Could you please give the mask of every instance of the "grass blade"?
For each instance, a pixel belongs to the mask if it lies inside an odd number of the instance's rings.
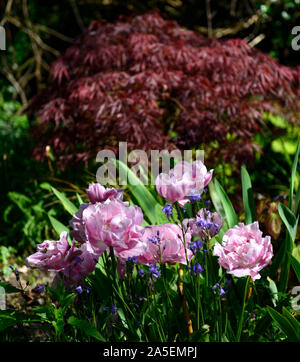
[[[293,242],[289,234],[287,232],[286,237],[283,246],[283,252],[281,261],[279,267],[281,264],[281,269],[279,285],[279,291],[283,293],[286,291],[288,283],[288,278],[290,269],[291,261],[291,255],[293,248]]]
[[[80,205],[84,203],[84,202],[81,197],[78,193],[76,193],[77,199]]]
[[[294,271],[298,279],[298,282],[300,282],[300,264],[297,259],[293,256],[291,256],[291,263]]]
[[[298,216],[297,220],[293,212],[287,207],[284,204],[280,203],[279,202],[278,208],[279,214],[286,227],[293,242],[295,241],[297,230],[298,221],[299,217]]]
[[[60,236],[61,232],[66,231],[69,235],[69,229],[59,221],[55,218],[52,216],[48,214],[48,216],[52,226],[54,229]]]
[[[290,189],[289,196],[289,208],[292,209],[293,197],[294,189],[294,185],[297,168],[299,156],[300,144],[300,138],[298,141],[297,148],[293,164],[292,168],[291,179]]]
[[[221,201],[216,190],[216,188],[213,182],[210,182],[208,186],[210,194],[211,199],[214,206],[217,212],[221,217],[223,219],[225,219],[225,211],[224,209]]]
[[[300,324],[288,310],[284,307],[282,309],[283,314],[289,321],[292,326],[293,326],[295,330],[297,335],[298,341],[300,341]]]
[[[68,324],[69,324],[80,329],[80,330],[88,336],[92,337],[99,341],[103,342],[107,342],[106,341],[104,338],[94,326],[86,320],[79,319],[75,317],[71,316],[68,320]]]
[[[117,160],[116,159],[117,167],[128,175],[128,179],[132,182],[128,183],[128,187],[130,191],[142,209],[145,215],[149,220],[153,224],[167,223],[169,222],[167,218],[161,210],[162,206],[158,203],[150,192],[135,174],[123,163]]]
[[[221,185],[216,179],[215,182],[215,187],[222,204],[224,209],[228,224],[229,227],[231,228],[238,224],[238,218],[231,202],[227,194]]]
[[[281,330],[287,336],[289,341],[294,342],[299,341],[296,330],[290,322],[286,317],[282,315],[272,308],[268,306],[267,308],[268,312],[273,320]]]
[[[75,214],[78,210],[78,208],[69,200],[67,198],[64,194],[60,192],[53,187],[51,187],[52,190],[57,197],[61,202],[66,211],[70,213],[71,215]]]
[[[243,201],[245,213],[245,220],[246,224],[250,224],[257,220],[256,212],[255,207],[252,188],[251,180],[249,175],[245,167],[241,168],[242,190]]]
[[[300,201],[300,186],[299,184],[298,189],[296,193],[295,202],[293,210],[294,214],[297,215],[298,211],[298,209]]]
[[[277,268],[282,267],[280,275],[279,288],[279,292],[285,292],[288,284],[288,278],[290,269],[291,261],[291,256],[296,236],[297,230],[298,221],[299,217],[297,219],[291,210],[283,204],[279,203],[278,208],[279,214],[287,229],[287,233],[284,242],[280,248],[274,259],[274,265],[272,269],[273,271],[276,263]]]

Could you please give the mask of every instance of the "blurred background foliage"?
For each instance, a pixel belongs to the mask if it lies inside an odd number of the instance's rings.
[[[31,100],[35,95],[47,87],[50,77],[49,71],[51,63],[56,60],[73,41],[75,37],[81,34],[91,21],[99,20],[104,24],[133,13],[140,14],[155,9],[187,28],[217,39],[242,38],[251,46],[270,54],[282,64],[290,66],[299,65],[299,51],[295,51],[291,48],[292,28],[299,24],[300,12],[300,0],[268,0],[264,1],[250,0],[146,0],[142,1],[104,0],[8,0],[0,2],[0,25],[5,27],[7,50],[0,52],[0,152],[1,182],[0,243],[4,248],[16,247],[19,254],[31,252],[36,244],[46,238],[57,237],[47,218],[48,212],[68,224],[49,187],[50,183],[64,192],[71,198],[75,198],[77,192],[86,187],[89,181],[93,181],[97,165],[93,164],[88,167],[77,166],[65,171],[59,171],[50,150],[46,161],[39,163],[30,158],[34,142],[30,131],[35,120],[28,117],[26,113]],[[288,180],[300,127],[288,123],[283,117],[265,114],[265,131],[263,135],[259,133],[254,137],[264,153],[256,153],[255,164],[247,166],[252,178],[256,199],[266,205],[282,200],[287,193]],[[216,167],[215,174],[227,188],[229,194],[235,196],[235,206],[239,209],[240,202],[237,190],[240,185],[231,164],[221,164]],[[274,208],[261,208],[262,221],[269,221]],[[2,260],[6,258],[10,249],[2,249]],[[271,222],[266,228],[271,230]]]
[[[49,65],[89,24],[93,20],[99,20],[104,23],[113,21],[122,16],[133,14],[141,14],[157,8],[163,15],[175,20],[181,25],[189,29],[198,31],[210,37],[223,38],[242,38],[250,44],[274,56],[281,64],[290,65],[299,65],[299,53],[291,48],[291,43],[293,36],[291,32],[300,16],[300,0],[268,0],[264,1],[250,0],[239,1],[235,0],[185,0],[148,0],[142,1],[130,0],[125,2],[121,0],[67,0],[55,1],[45,0],[41,2],[37,0],[1,0],[0,5],[0,25],[4,26],[7,34],[7,51],[1,54],[1,72],[3,76],[0,82],[1,89],[4,96],[10,98],[12,91],[14,98],[18,97],[22,101],[23,107],[27,105],[29,99],[46,85],[49,74]]]

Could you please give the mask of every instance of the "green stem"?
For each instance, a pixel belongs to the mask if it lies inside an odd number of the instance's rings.
[[[223,327],[222,314],[222,308],[221,297],[219,297],[219,304],[220,320],[220,338],[219,336],[220,340],[218,341],[222,342],[222,331]]]
[[[176,200],[175,205],[178,217],[180,221],[182,231],[183,239],[184,248],[185,252],[186,262],[187,266],[189,266],[189,262],[187,253],[187,249],[185,237],[185,233],[183,225],[183,218],[180,210],[180,206],[178,202]]]
[[[238,328],[236,339],[237,343],[238,342],[240,341],[243,325],[244,319],[244,315],[246,303],[246,299],[248,291],[248,287],[250,279],[250,276],[248,276],[246,281],[244,293],[243,300],[242,309],[240,318]]]
[[[200,277],[198,274],[197,279],[197,328],[199,331],[200,327],[200,315],[201,313],[201,317],[202,325],[206,324],[204,322],[204,318],[202,305],[200,291]]]
[[[112,246],[110,246],[110,255],[112,263],[112,275],[114,276],[115,282],[117,278],[117,263],[114,255],[114,251]]]
[[[224,331],[224,335],[227,336],[227,332],[228,318],[228,314],[226,310],[225,319],[225,324]]]
[[[167,279],[166,270],[166,266],[165,264],[161,264],[162,273],[163,279],[162,277],[163,281],[165,295],[167,302],[166,315],[167,313],[167,321],[169,321],[169,305],[171,308],[172,304],[168,291],[167,284],[166,285]]]

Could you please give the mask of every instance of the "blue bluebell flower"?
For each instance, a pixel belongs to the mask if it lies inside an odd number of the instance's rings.
[[[200,202],[201,200],[201,195],[199,194],[196,194],[188,196],[188,199],[192,202]]]
[[[41,285],[37,285],[34,289],[31,290],[34,292],[39,294],[43,293],[44,289],[43,285],[39,284]]]
[[[81,285],[78,285],[75,289],[75,290],[78,294],[82,294],[83,293],[83,289]]]
[[[194,264],[194,265],[189,267],[190,271],[191,269],[191,273],[193,276],[197,276],[197,275],[202,273],[204,270],[204,268],[198,263]]]
[[[202,240],[198,239],[197,240],[189,243],[189,249],[192,250],[193,254],[195,255],[196,252],[201,250],[202,246],[203,248],[204,242]]]
[[[174,208],[172,204],[168,203],[166,203],[164,207],[161,209],[166,215],[169,220],[169,218],[172,214],[173,216],[173,208]]]
[[[149,274],[155,278],[157,279],[159,278],[161,274],[159,270],[159,266],[153,265],[151,263],[151,265],[149,269]]]
[[[138,270],[138,274],[139,276],[143,276],[145,274],[145,270],[141,268]]]
[[[132,256],[134,257],[129,257],[128,256],[127,261],[135,263],[137,262],[138,258],[137,256]]]
[[[221,285],[219,283],[215,284],[212,288],[215,292],[218,288],[219,292],[219,296],[221,296],[221,297],[227,294],[228,292],[228,288],[226,285],[225,287]]]
[[[159,234],[159,232],[158,230],[157,233],[158,235],[153,235],[149,237],[149,241],[154,244],[156,245],[160,243],[161,239],[160,241]]]

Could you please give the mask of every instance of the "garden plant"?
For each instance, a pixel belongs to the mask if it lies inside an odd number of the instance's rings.
[[[97,347],[118,342],[163,342],[193,344],[208,342],[300,342],[300,260],[299,229],[300,195],[299,155],[300,151],[300,77],[299,50],[294,50],[300,4],[297,0],[202,1],[159,0],[155,1],[83,0],[47,1],[8,0],[5,5],[0,4],[0,35],[5,33],[7,48],[0,53],[0,142],[0,342],[92,342]]]
[[[30,308],[24,313],[3,311],[5,328],[17,323],[38,323],[46,329],[49,340],[62,341],[179,341],[279,341],[283,340],[300,341],[300,324],[297,320],[297,311],[292,308],[291,295],[287,295],[288,277],[291,266],[299,281],[300,263],[292,254],[298,222],[299,188],[295,198],[293,186],[299,153],[299,143],[291,178],[289,205],[279,204],[279,214],[286,228],[286,237],[280,248],[274,256],[271,237],[263,234],[257,221],[249,174],[244,166],[241,171],[245,220],[241,223],[224,189],[200,160],[192,162],[180,161],[167,173],[160,173],[156,179],[156,193],[146,187],[131,170],[117,161],[118,168],[126,168],[129,179],[135,183],[129,187],[136,204],[123,200],[123,191],[119,188],[109,188],[97,183],[90,184],[86,192],[90,202],[84,202],[78,197],[79,207],[70,202],[61,192],[53,190],[72,217],[68,228],[52,217],[52,224],[60,235],[58,241],[47,240],[37,246],[37,251],[26,259],[27,264],[35,268],[55,272],[51,285],[38,285],[35,290],[46,298],[43,306]],[[273,282],[280,267],[279,283]],[[20,294],[25,293],[26,286],[20,284]],[[19,271],[11,267],[19,281]],[[18,292],[16,288],[7,286],[9,291]],[[159,203],[165,199],[164,206]]]

